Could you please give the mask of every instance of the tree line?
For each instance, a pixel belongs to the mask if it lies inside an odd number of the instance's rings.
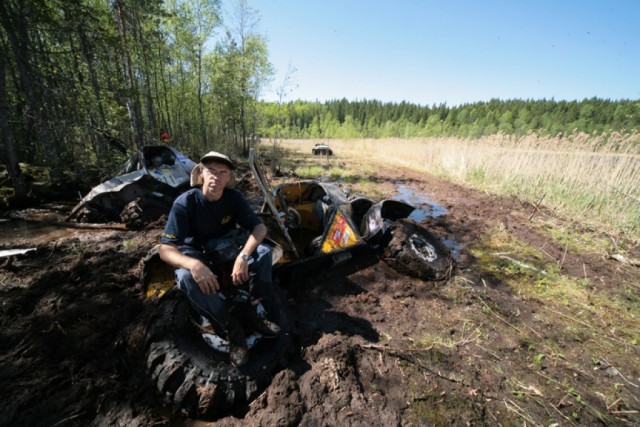
[[[15,199],[27,196],[27,179],[19,163],[45,165],[53,183],[99,177],[120,164],[127,153],[144,144],[161,143],[160,134],[164,133],[186,153],[201,153],[212,148],[229,151],[246,151],[257,132],[257,102],[260,92],[274,73],[268,59],[265,39],[254,31],[257,15],[244,0],[234,0],[229,18],[223,20],[220,0],[85,0],[67,1],[45,0],[3,0],[0,4],[0,133],[3,149],[0,154],[12,183]]]
[[[285,103],[261,103],[260,108],[262,120],[259,130],[262,135],[279,135],[286,138],[390,138],[435,137],[448,136],[464,138],[475,138],[500,133],[519,136],[533,132],[543,136],[569,135],[576,132],[599,135],[612,133],[629,134],[640,130],[640,100],[611,100],[593,98],[580,101],[532,100],[494,100],[449,107],[444,104],[429,106],[422,106],[406,102],[386,103],[374,100],[350,101],[345,99],[328,101],[323,103],[296,101]]]

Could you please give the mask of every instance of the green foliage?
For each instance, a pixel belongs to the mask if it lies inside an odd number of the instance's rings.
[[[173,145],[189,155],[196,156],[210,149],[223,150],[235,154],[246,152],[255,139],[258,116],[256,101],[261,89],[273,74],[264,39],[253,31],[254,13],[245,0],[234,0],[230,8],[235,12],[226,26],[234,30],[222,31],[221,0],[112,1],[82,0],[70,2],[43,0],[25,8],[21,2],[5,2],[0,18],[0,39],[8,78],[0,82],[6,91],[6,116],[1,120],[9,125],[18,161],[47,166],[54,181],[70,176],[81,179],[91,170],[107,175],[120,166],[125,152],[129,154],[142,144],[160,144],[160,130],[168,130]],[[0,155],[3,164],[7,162],[3,149]]]
[[[283,135],[290,138],[331,138],[338,139],[361,138],[402,138],[447,136],[474,138],[499,133],[522,136],[534,132],[542,136],[566,135],[581,132],[593,135],[609,134],[615,132],[621,134],[630,134],[640,129],[640,102],[627,100],[614,101],[592,98],[578,101],[530,100],[494,100],[452,107],[444,105],[421,106],[405,102],[397,103],[384,103],[375,100],[349,101],[345,99],[328,101],[324,103],[295,101],[289,102],[281,112],[285,115]],[[276,125],[281,119],[273,103],[262,103],[258,106],[263,120],[259,128],[260,135],[264,137],[273,136]]]

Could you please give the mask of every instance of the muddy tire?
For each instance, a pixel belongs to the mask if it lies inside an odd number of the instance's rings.
[[[76,213],[75,218],[76,222],[83,223],[103,223],[108,221],[108,218],[106,214],[91,206],[85,205],[81,210]]]
[[[171,208],[171,201],[164,196],[160,197],[151,195],[139,197],[128,203],[121,211],[120,218],[127,228],[133,230],[138,230],[143,229],[148,224],[157,220],[164,215],[168,214]]]
[[[282,331],[277,337],[269,339],[264,338],[250,350],[249,362],[240,368],[235,368],[229,363],[227,354],[217,352],[206,344],[192,322],[193,318],[188,301],[176,290],[167,293],[160,301],[159,306],[151,320],[147,338],[146,366],[152,380],[167,404],[172,404],[178,410],[184,411],[191,416],[214,420],[242,409],[267,386],[277,372],[285,367],[293,352],[293,347],[290,332],[290,325],[282,292],[274,285],[273,306],[280,310],[271,309],[269,317],[281,326]]]
[[[450,251],[443,243],[440,238],[410,219],[400,219],[393,224],[390,230],[390,240],[384,249],[384,259],[387,264],[400,273],[424,280],[441,280],[449,278],[453,272],[454,262]]]

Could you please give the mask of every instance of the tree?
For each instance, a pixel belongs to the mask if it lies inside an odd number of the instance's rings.
[[[27,197],[27,187],[25,177],[19,166],[13,140],[13,135],[11,127],[9,124],[9,116],[6,85],[6,58],[4,54],[0,54],[0,133],[2,136],[2,143],[4,147],[5,164],[10,178],[13,184],[14,191],[13,195],[15,200],[18,204]]]

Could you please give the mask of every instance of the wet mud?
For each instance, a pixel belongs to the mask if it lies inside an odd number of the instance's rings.
[[[145,296],[139,278],[142,259],[159,238],[162,224],[153,224],[142,231],[102,228],[73,232],[49,241],[3,241],[0,250],[34,248],[32,252],[0,258],[0,426],[205,426],[304,426],[519,425],[637,425],[639,365],[617,360],[616,369],[627,381],[596,363],[583,350],[584,341],[598,339],[583,332],[572,336],[565,332],[572,321],[561,316],[551,317],[541,301],[523,298],[495,276],[482,274],[468,248],[499,223],[528,244],[562,260],[564,274],[604,278],[595,282],[594,292],[616,292],[621,283],[638,283],[638,270],[601,256],[573,255],[547,237],[529,220],[532,206],[515,198],[497,198],[473,191],[430,176],[381,168],[376,178],[386,183],[402,182],[403,191],[441,207],[436,215],[426,215],[421,222],[443,238],[455,243],[458,266],[454,278],[443,282],[427,282],[400,275],[379,259],[365,253],[337,270],[295,275],[279,284],[284,290],[294,327],[295,352],[290,362],[248,406],[215,420],[194,420],[164,404],[145,369],[144,344],[146,325],[155,304]],[[560,343],[561,357],[536,361],[546,342]],[[619,401],[600,398],[614,388],[618,383]],[[629,348],[630,360],[638,360],[637,344]],[[398,195],[393,184],[388,185],[389,195]],[[601,359],[609,357],[604,346]]]

